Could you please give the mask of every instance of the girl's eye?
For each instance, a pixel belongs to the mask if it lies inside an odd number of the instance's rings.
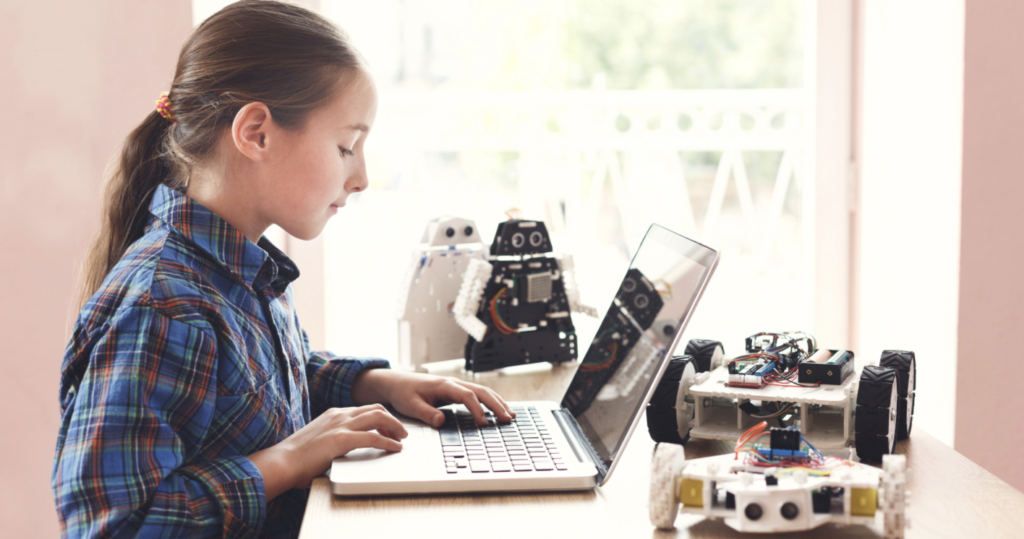
[[[344,156],[349,156],[354,154],[355,153],[350,150],[339,146],[340,153]]]

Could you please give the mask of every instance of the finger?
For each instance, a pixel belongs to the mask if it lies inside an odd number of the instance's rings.
[[[417,396],[412,399],[409,405],[412,409],[408,411],[410,416],[414,417],[434,427],[440,427],[444,421],[444,413],[437,409]]]
[[[386,408],[380,404],[373,404],[356,407],[342,408],[333,408],[332,410],[336,412],[339,419],[345,421],[363,414],[374,411],[386,411]]]
[[[481,390],[477,392],[478,398],[497,416],[499,421],[507,423],[512,421],[515,416],[506,402],[495,392],[488,388],[481,387]]]
[[[497,417],[499,421],[505,422],[509,422],[517,416],[511,409],[509,405],[494,391],[484,386],[462,381],[455,381],[474,392],[477,396],[478,400],[482,401]]]
[[[486,425],[487,421],[485,411],[474,391],[455,383],[454,388],[454,400],[463,404],[470,412],[476,421],[478,425]]]
[[[385,410],[378,410],[365,413],[352,419],[344,424],[344,427],[350,430],[367,431],[372,431],[384,429],[395,436],[395,439],[403,439],[408,436],[408,433],[402,424],[392,415]]]
[[[341,456],[355,449],[366,448],[372,448],[395,452],[401,451],[403,447],[401,442],[381,435],[375,432],[354,432],[345,431],[338,437],[342,440],[341,447]]]

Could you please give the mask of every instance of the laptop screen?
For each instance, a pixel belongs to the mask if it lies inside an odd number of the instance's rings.
[[[652,225],[645,236],[607,312],[562,401],[562,406],[571,413],[607,466],[619,454],[632,426],[642,411],[653,384],[686,321],[692,312],[717,259],[717,252],[657,225]]]

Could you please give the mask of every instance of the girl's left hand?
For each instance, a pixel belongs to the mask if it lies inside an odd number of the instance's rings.
[[[500,422],[510,422],[516,416],[507,403],[496,393],[487,387],[455,379],[425,374],[403,372],[386,369],[367,369],[360,373],[354,383],[352,397],[358,404],[390,404],[400,413],[420,420],[437,428],[444,422],[444,414],[435,407],[453,403],[461,403],[469,410],[478,424],[483,425],[487,423],[483,406],[491,410]]]

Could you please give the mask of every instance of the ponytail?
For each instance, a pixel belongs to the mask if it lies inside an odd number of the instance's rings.
[[[311,111],[329,102],[340,89],[343,73],[363,69],[363,60],[341,31],[321,16],[293,4],[264,0],[243,0],[227,6],[197,27],[182,48],[169,96],[175,120],[171,122],[155,110],[126,138],[118,161],[105,186],[103,216],[98,233],[88,251],[80,273],[79,308],[97,291],[110,271],[134,242],[141,238],[149,219],[149,206],[155,189],[161,184],[184,191],[194,165],[213,152],[219,132],[230,126],[238,110],[248,102],[266,103],[277,123],[288,129],[300,129]]]
[[[142,237],[148,218],[148,207],[157,186],[168,178],[168,168],[162,155],[165,135],[172,124],[154,110],[126,139],[121,150],[120,158],[105,184],[103,215],[98,233],[91,244],[82,267],[79,300],[80,309],[100,287],[107,274],[117,263],[131,244]]]

